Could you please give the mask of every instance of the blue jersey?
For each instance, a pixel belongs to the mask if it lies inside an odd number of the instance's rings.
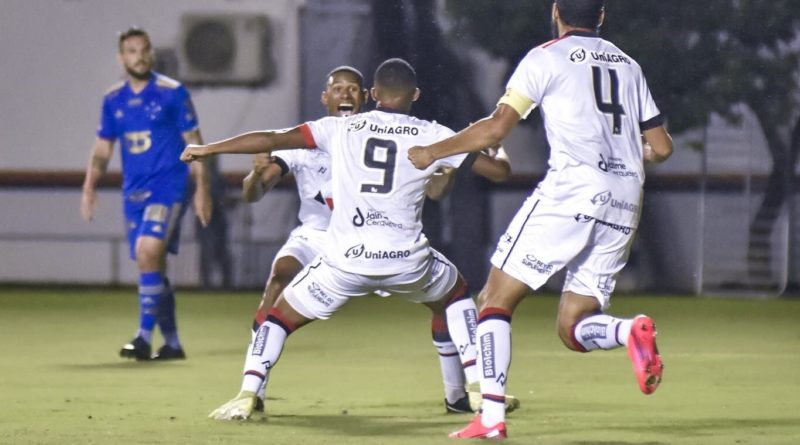
[[[96,136],[110,140],[119,139],[122,159],[123,192],[127,200],[145,199],[154,193],[173,200],[182,200],[186,197],[189,167],[178,158],[186,144],[181,134],[198,128],[197,118],[188,91],[179,82],[154,72],[152,77],[143,90],[138,93],[132,91],[127,81],[112,88],[104,97],[101,119]]]

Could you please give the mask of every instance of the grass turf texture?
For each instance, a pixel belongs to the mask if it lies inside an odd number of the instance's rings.
[[[428,315],[425,307],[389,299],[355,300],[330,320],[309,325],[291,336],[270,383],[267,416],[246,423],[207,420],[208,412],[238,393],[244,350],[258,293],[216,294],[178,292],[179,325],[189,360],[165,363],[124,361],[117,356],[118,349],[134,333],[137,309],[134,291],[99,291],[1,290],[0,301],[0,443],[191,444],[454,444],[445,434],[468,423],[469,415],[445,415],[438,361],[430,341]],[[510,444],[800,444],[800,300],[767,301],[615,296],[613,312],[624,317],[647,311],[656,321],[666,367],[662,386],[652,397],[639,394],[625,349],[579,354],[564,350],[554,332],[557,297],[533,296],[521,304],[514,316],[513,355],[509,392],[521,398],[522,408],[508,417]]]

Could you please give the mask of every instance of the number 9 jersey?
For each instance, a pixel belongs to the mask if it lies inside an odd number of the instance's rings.
[[[348,272],[369,275],[387,275],[410,271],[427,264],[431,247],[422,231],[421,214],[424,201],[426,184],[437,169],[444,166],[456,168],[464,161],[465,154],[439,160],[424,170],[417,170],[408,159],[408,149],[414,146],[431,144],[454,134],[452,130],[437,123],[419,119],[397,111],[379,108],[373,111],[348,117],[327,117],[304,124],[301,128],[305,136],[307,145],[330,153],[332,170],[332,192],[334,207],[328,232],[330,238],[325,249],[326,260],[334,266]]]
[[[551,149],[548,174],[539,187],[540,193],[568,207],[569,211],[627,227],[637,227],[639,221],[644,173],[641,135],[643,131],[663,125],[663,118],[653,100],[640,66],[613,44],[590,32],[574,31],[531,50],[520,63],[508,82],[506,93],[499,101],[513,107],[524,119],[536,105],[540,105],[548,141]]]

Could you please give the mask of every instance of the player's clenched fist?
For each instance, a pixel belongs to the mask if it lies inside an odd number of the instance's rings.
[[[426,168],[432,164],[435,160],[433,156],[430,151],[424,147],[416,146],[409,149],[408,154],[408,158],[411,163],[418,169],[422,170]]]
[[[208,157],[210,154],[208,149],[206,145],[202,145],[188,144],[180,156],[181,161],[186,162],[190,162]]]

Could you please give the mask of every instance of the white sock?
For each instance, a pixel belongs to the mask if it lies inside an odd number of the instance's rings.
[[[477,351],[475,343],[475,332],[477,325],[477,310],[474,301],[468,295],[460,299],[449,302],[445,310],[447,319],[448,331],[453,342],[456,346],[466,379],[468,383],[473,383],[478,380],[478,376],[476,367]]]
[[[586,351],[590,351],[598,349],[608,350],[627,345],[628,336],[630,332],[632,324],[632,319],[619,319],[606,314],[597,314],[586,318],[577,323],[573,329],[573,334],[575,341],[579,343]]]
[[[448,337],[438,336],[434,332],[434,337],[433,343],[437,350],[439,358],[441,372],[443,380],[446,400],[450,403],[454,403],[466,395],[465,384],[465,378],[462,366],[456,346]]]
[[[482,425],[490,427],[505,420],[505,406],[506,384],[511,358],[511,314],[504,310],[496,308],[488,308],[481,312],[477,330],[477,339],[480,349],[478,367],[480,371],[480,385],[482,396]]]
[[[258,394],[266,383],[270,369],[275,366],[281,354],[286,338],[293,331],[276,317],[271,314],[256,332],[254,339],[249,346],[245,360],[244,375],[241,390],[253,392]]]

